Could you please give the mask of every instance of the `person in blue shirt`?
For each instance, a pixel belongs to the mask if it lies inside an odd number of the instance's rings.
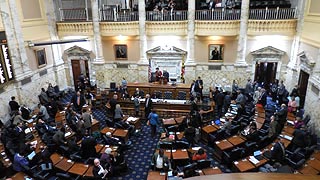
[[[14,156],[13,169],[18,172],[22,172],[21,171],[25,172],[29,170],[30,169],[29,166],[29,161],[24,157],[24,153],[21,151],[20,153],[16,153]]]
[[[156,136],[156,132],[157,126],[159,123],[159,117],[155,110],[152,110],[152,111],[149,115],[148,117],[149,123],[151,127],[151,136],[154,137]]]

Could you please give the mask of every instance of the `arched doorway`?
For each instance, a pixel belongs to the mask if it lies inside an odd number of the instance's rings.
[[[78,46],[74,46],[64,51],[63,58],[68,68],[66,73],[69,85],[77,89],[77,85],[79,80],[79,76],[82,74],[90,79],[91,77],[91,71],[90,73],[91,65],[91,60],[93,55],[92,52],[82,48]]]
[[[267,89],[269,84],[274,82],[276,80],[274,79],[279,79],[281,69],[282,61],[281,62],[282,56],[286,53],[283,51],[278,49],[271,46],[267,46],[267,47],[251,52],[252,57],[253,55],[252,66],[254,76],[253,78],[255,82],[261,83],[259,84],[264,83],[264,84]]]

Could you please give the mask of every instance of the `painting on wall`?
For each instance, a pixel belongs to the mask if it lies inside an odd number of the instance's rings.
[[[208,50],[209,52],[208,57],[209,61],[216,62],[221,62],[223,61],[224,53],[224,45],[222,44],[209,44]]]
[[[37,63],[39,68],[46,66],[47,62],[46,57],[46,53],[44,48],[42,49],[35,50],[35,52]]]
[[[117,44],[119,45],[114,45],[114,49],[115,57],[116,60],[126,60],[128,59],[127,54],[127,45],[123,44]]]

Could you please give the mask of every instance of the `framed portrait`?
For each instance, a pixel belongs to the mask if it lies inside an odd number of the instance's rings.
[[[209,60],[209,61],[218,62],[222,62],[224,57],[224,45],[222,44],[209,44],[208,50],[209,52],[208,56]]]
[[[123,44],[117,44],[119,45],[114,45],[114,49],[115,57],[116,60],[126,60],[128,59],[127,52],[127,45]]]
[[[46,53],[44,48],[42,49],[35,50],[35,52],[37,63],[39,68],[46,66],[47,62],[46,57]]]

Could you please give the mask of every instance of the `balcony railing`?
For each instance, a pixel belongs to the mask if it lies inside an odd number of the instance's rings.
[[[240,9],[236,9],[232,10],[230,9],[224,10],[226,9],[220,9],[216,10],[212,9],[214,10],[202,10],[196,11],[195,16],[195,20],[239,20],[241,15],[241,11]]]
[[[256,20],[266,20],[289,19],[293,19],[297,18],[297,8],[277,8],[271,9],[265,8],[267,9],[249,9],[249,19]],[[195,20],[213,21],[216,20],[239,20],[241,15],[241,9],[217,9],[215,10],[200,10],[195,12]],[[139,12],[135,11],[125,10],[120,11],[115,8],[109,8],[107,9],[103,8],[99,10],[100,21],[122,22],[139,21]],[[161,11],[157,12],[153,11],[146,11],[146,21],[184,21],[188,19],[188,11]],[[87,21],[91,20],[90,13],[91,15],[90,9],[86,8],[75,8],[71,9],[59,9],[59,17],[60,21]]]
[[[89,20],[89,16],[88,9],[86,8],[74,8],[72,9],[59,9],[60,15],[60,21],[87,21]]]
[[[184,21],[188,19],[188,11],[154,11],[147,11],[146,14],[146,21]]]
[[[139,12],[135,11],[122,11],[118,12],[115,10],[105,9],[101,9],[100,12],[100,20],[103,21],[121,22],[139,21]]]
[[[250,12],[249,19],[260,19],[260,20],[264,19],[268,20],[285,19],[293,19],[297,18],[297,8],[276,8],[270,9],[267,8],[263,9],[251,9]]]

